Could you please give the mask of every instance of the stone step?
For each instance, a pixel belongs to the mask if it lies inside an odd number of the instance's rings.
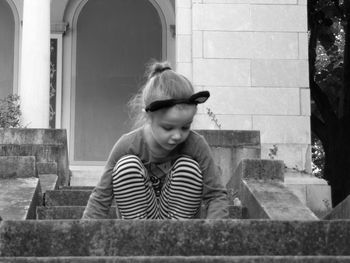
[[[85,206],[53,206],[49,207],[43,206],[38,206],[36,211],[36,215],[37,215],[36,219],[41,220],[49,220],[68,219],[81,219],[84,211],[85,210]],[[116,211],[116,207],[111,207],[108,219],[116,219],[117,217]]]
[[[64,187],[60,187],[61,190],[46,190],[44,204],[46,208],[39,208],[38,212],[42,214],[38,215],[44,217],[46,216],[42,213],[47,213],[48,219],[76,219],[81,218],[82,212],[80,208],[73,212],[73,208],[68,208],[71,207],[85,207],[87,203],[93,188],[88,186],[74,187],[70,187],[66,186]],[[240,206],[236,206],[230,203],[229,209],[229,218],[234,219],[241,219],[245,217],[246,211],[244,207]],[[203,211],[201,215],[205,216],[205,211]],[[114,199],[111,205],[115,205]],[[50,207],[54,207],[56,208],[48,209]],[[61,206],[64,208],[57,208]]]
[[[327,220],[344,219],[350,219],[350,195],[346,198],[340,203],[328,214],[323,218]]]
[[[296,195],[283,184],[284,177],[283,176],[285,166],[283,161],[275,160],[251,159],[243,159],[239,165],[235,173],[227,185],[230,200],[233,197],[230,190],[233,184],[232,180],[240,179],[240,187],[238,195],[244,206],[247,207],[247,218],[254,219],[294,220],[318,220],[318,217],[304,204],[300,200]]]
[[[322,221],[285,221],[263,220],[24,220],[22,221],[2,221],[0,225],[0,257],[16,257],[25,256],[34,257],[91,256],[240,256],[244,255],[257,256],[261,255],[268,256],[305,256],[309,255],[350,256],[350,220]]]
[[[85,208],[85,206],[38,206],[36,212],[36,219],[41,220],[47,220],[68,219],[81,219]],[[229,206],[229,218],[234,219],[240,219],[244,218],[245,209],[239,206]],[[112,206],[110,210],[109,218],[114,219],[118,218],[117,213],[116,207]]]
[[[165,256],[151,257],[142,256],[138,257],[53,257],[18,257],[14,258],[8,257],[0,257],[0,262],[14,263],[12,262],[21,263],[74,263],[117,263],[166,263],[219,263],[341,263],[350,262],[350,256],[191,256],[187,257],[181,256]]]
[[[86,206],[87,203],[91,193],[91,190],[48,190],[45,194],[45,206]]]
[[[40,185],[39,178],[35,177],[30,177],[27,178],[0,179],[0,217],[4,220],[16,220],[35,219],[35,214],[36,206],[40,203],[42,198]],[[1,251],[1,245],[0,248]]]

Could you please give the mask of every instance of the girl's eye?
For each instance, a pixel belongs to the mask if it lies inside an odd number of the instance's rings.
[[[163,126],[162,128],[167,131],[173,130],[172,129],[172,127],[168,126]]]
[[[182,127],[182,130],[186,131],[190,129],[190,126],[184,126],[186,127]]]

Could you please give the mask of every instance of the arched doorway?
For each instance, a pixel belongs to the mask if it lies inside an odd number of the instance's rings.
[[[142,78],[146,63],[153,59],[160,60],[164,58],[163,46],[164,42],[162,35],[162,23],[158,12],[151,2],[147,0],[88,0],[77,16],[74,54],[75,58],[75,68],[73,72],[73,76],[71,105],[70,154],[72,164],[100,164],[104,163],[113,144],[121,135],[129,130],[131,125],[128,119],[126,104],[130,98],[138,89],[142,83]]]

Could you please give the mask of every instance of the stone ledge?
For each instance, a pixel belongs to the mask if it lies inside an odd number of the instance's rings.
[[[9,128],[7,129],[0,129],[0,144],[18,144],[23,145],[27,144],[40,145],[66,145],[66,130],[62,129],[42,129],[20,128]]]
[[[208,143],[212,147],[258,147],[260,150],[260,131],[255,131],[249,130],[251,131],[228,130],[194,130],[205,137]]]
[[[285,167],[284,162],[280,160],[258,159],[243,159],[240,163],[235,173],[240,174],[242,179],[267,180],[273,180],[284,181],[284,171]]]
[[[70,180],[69,169],[68,152],[67,145],[66,130],[62,129],[30,129],[12,128],[10,129],[0,129],[0,156],[35,156],[37,162],[44,162],[48,163],[53,162],[57,162],[58,185],[68,185]]]
[[[83,215],[84,209],[85,211],[85,206],[53,206],[49,207],[43,206],[38,206],[36,210],[36,219],[41,220],[47,220],[68,219],[81,219]],[[112,207],[109,211],[108,219],[117,219],[117,212],[116,207]]]
[[[154,263],[152,262],[159,263],[166,262],[173,263],[183,263],[181,262],[190,263],[346,263],[350,262],[350,256],[187,256],[189,257],[181,256],[154,256],[150,257],[144,256],[138,256],[134,257],[14,257],[0,257],[0,262],[14,263],[12,262],[21,263],[74,263],[86,263],[84,262],[93,263]]]
[[[19,178],[38,177],[36,166],[36,161],[35,156],[0,156],[0,179]]]
[[[243,204],[247,209],[247,218],[282,220],[318,220],[317,216],[305,205],[287,188],[280,182],[266,181],[265,182],[253,180],[242,180],[239,196]]]
[[[42,193],[44,194],[49,190],[54,190],[58,188],[57,181],[58,183],[58,178],[57,174],[40,174],[39,176],[41,188],[42,189]]]
[[[328,214],[323,218],[327,220],[344,219],[350,219],[350,195],[340,203]]]
[[[87,203],[89,198],[92,191],[90,190],[47,190],[45,196],[45,205],[48,206],[86,206]]]
[[[42,220],[6,221],[0,222],[0,257],[29,256],[43,257],[52,256],[56,257],[65,256],[206,256],[271,255],[279,256],[286,255],[327,255],[350,256],[350,220],[334,221],[286,221],[264,220]]]
[[[35,219],[35,213],[36,207],[40,202],[42,198],[40,184],[38,178],[31,177],[33,178],[27,178],[5,179],[0,180],[0,216],[5,220],[16,220]]]

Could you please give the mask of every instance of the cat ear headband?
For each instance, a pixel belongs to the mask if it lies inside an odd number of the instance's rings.
[[[202,91],[194,94],[189,97],[190,98],[184,99],[176,99],[158,100],[151,103],[147,106],[146,105],[145,111],[148,112],[152,112],[156,111],[160,109],[167,108],[174,106],[177,104],[184,104],[195,105],[203,103],[209,98],[210,94],[208,91]]]

